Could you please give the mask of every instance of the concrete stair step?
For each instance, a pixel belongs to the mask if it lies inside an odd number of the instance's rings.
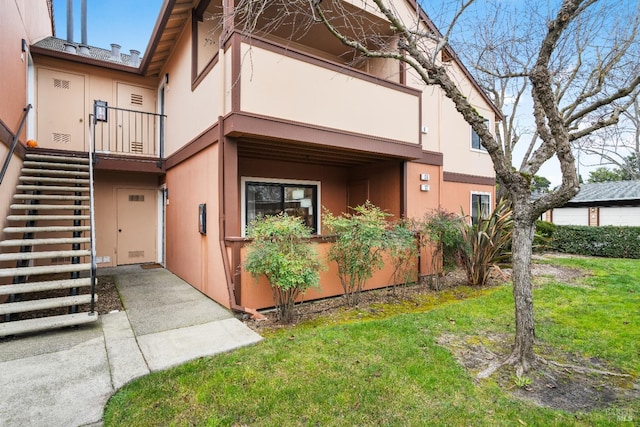
[[[89,166],[84,164],[70,163],[47,162],[43,161],[23,161],[23,167],[28,168],[38,168],[59,169],[72,170],[85,171],[89,171]]]
[[[89,196],[62,195],[52,194],[17,194],[12,197],[16,200],[45,200],[68,201],[86,201],[91,200]]]
[[[89,220],[91,215],[11,215],[7,217],[7,220],[12,221],[33,221],[56,220]]]
[[[90,226],[37,226],[35,227],[7,227],[2,231],[5,233],[30,233],[53,232],[77,232],[90,231]]]
[[[21,184],[16,186],[16,189],[20,191],[45,191],[68,192],[89,192],[90,188],[88,187],[79,187],[63,186],[59,186],[39,185]]]
[[[56,308],[67,307],[77,305],[87,304],[91,302],[91,294],[83,294],[79,295],[62,297],[22,301],[17,302],[0,304],[0,315],[12,314]],[[97,300],[97,294],[94,299]]]
[[[87,210],[91,207],[88,205],[58,205],[36,204],[12,204],[9,209],[20,210],[34,210],[38,211],[43,210]]]
[[[58,316],[54,316],[32,319],[0,323],[0,336],[8,336],[59,328],[84,324],[92,322],[97,320],[99,316],[95,313],[90,313],[80,313]]]
[[[64,178],[52,177],[28,176],[23,175],[19,177],[19,181],[24,182],[30,182],[53,183],[80,184],[89,184],[89,179]]]
[[[85,177],[89,177],[89,172],[83,171],[74,171],[59,169],[60,170],[46,169],[21,168],[21,175],[25,176],[29,176],[33,175],[38,176],[44,175],[49,176],[66,176]]]
[[[73,279],[57,280],[25,283],[0,286],[0,295],[4,295],[19,294],[64,289],[86,287],[91,285],[91,278],[80,278],[78,279]]]
[[[0,277],[28,276],[33,275],[49,274],[73,272],[91,271],[91,263],[86,263],[84,264],[69,264],[59,265],[41,266],[8,268],[0,269]]]
[[[91,252],[88,250],[63,250],[59,251],[48,251],[26,252],[22,252],[6,253],[0,254],[0,261],[9,261],[28,260],[71,257],[79,257],[90,256]]]
[[[72,238],[50,238],[28,239],[8,239],[0,242],[0,247],[7,247],[30,246],[50,245],[61,244],[77,244],[90,243],[91,240],[90,237],[79,237],[75,238],[71,237]]]
[[[25,155],[25,159],[31,161],[35,160],[40,161],[60,162],[85,164],[88,165],[89,161],[88,157],[59,156],[55,155],[45,155],[41,154],[27,153]]]

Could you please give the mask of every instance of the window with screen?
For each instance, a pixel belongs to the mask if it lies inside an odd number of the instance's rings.
[[[490,214],[491,210],[490,201],[490,195],[486,194],[472,193],[471,198],[471,220],[474,225],[478,223],[478,218],[488,218]]]
[[[245,185],[245,224],[249,224],[259,216],[268,216],[283,213],[301,218],[304,224],[311,228],[313,233],[317,235],[318,225],[318,204],[317,200],[318,186],[292,183],[259,182],[247,181]]]

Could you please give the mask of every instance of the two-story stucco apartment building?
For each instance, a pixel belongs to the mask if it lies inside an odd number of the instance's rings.
[[[220,11],[233,8],[234,0],[165,0],[143,58],[135,51],[124,54],[117,45],[105,49],[54,36],[51,0],[19,0],[0,3],[0,161],[5,159],[15,135],[18,142],[0,188],[0,219],[4,224],[2,248],[3,316],[1,326],[14,323],[11,316],[23,310],[35,310],[19,297],[21,293],[69,287],[69,296],[42,303],[40,307],[89,303],[84,291],[90,284],[82,272],[91,270],[91,245],[93,240],[97,267],[158,262],[216,301],[238,311],[264,308],[273,305],[267,284],[256,284],[242,269],[245,224],[258,215],[284,211],[299,215],[322,237],[322,206],[337,215],[368,200],[397,217],[420,217],[435,208],[471,213],[473,204],[493,205],[495,180],[491,161],[468,125],[438,88],[425,86],[412,71],[393,60],[369,59],[350,66],[351,53],[319,24],[294,39],[277,31],[246,36],[235,27],[232,19],[220,19]],[[451,51],[445,59],[463,91],[492,128],[501,116]],[[322,274],[321,289],[308,292],[306,299],[335,295],[341,292],[334,265]],[[409,14],[418,14],[424,26],[432,25],[413,0],[397,0],[393,5]],[[81,313],[58,317],[56,325],[81,322],[89,315]],[[389,273],[380,272],[369,282],[368,288],[389,285]],[[374,23],[382,18],[356,8],[363,2],[344,1]],[[331,243],[319,237],[319,251],[324,252]],[[70,279],[37,278],[55,272]],[[29,140],[37,140],[37,148],[26,147]],[[23,329],[5,329],[4,336]],[[33,321],[31,329],[45,328]]]

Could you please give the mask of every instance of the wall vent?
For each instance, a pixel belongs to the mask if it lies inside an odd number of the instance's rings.
[[[139,258],[144,257],[144,251],[142,250],[138,251],[130,251],[128,252],[129,258]]]
[[[133,105],[137,105],[142,106],[143,104],[143,96],[140,94],[136,94],[132,93],[131,96],[131,104]]]
[[[53,79],[53,84],[54,88],[65,89],[70,89],[70,81],[68,80],[57,79]]]
[[[52,138],[53,136],[53,141],[54,143],[65,144],[69,144],[71,141],[71,136],[70,134],[58,133],[53,133]]]
[[[129,201],[132,202],[144,202],[145,198],[145,196],[143,195],[129,195]]]
[[[143,143],[139,141],[131,141],[130,144],[130,152],[136,154],[143,154]]]

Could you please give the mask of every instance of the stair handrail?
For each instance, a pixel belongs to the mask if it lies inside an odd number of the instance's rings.
[[[95,141],[95,122],[96,118],[94,114],[89,114],[89,151],[89,177],[90,199],[89,205],[90,217],[90,234],[91,256],[91,273],[90,271],[91,289],[90,314],[93,315],[95,310],[95,299],[96,277],[97,270],[96,255],[95,230],[95,219],[94,212],[95,208],[94,203],[94,164],[93,159],[95,147],[94,145]]]
[[[1,171],[0,172],[0,184],[1,184],[8,169],[10,162],[12,158],[19,139],[19,137],[26,121],[27,116],[32,107],[31,103],[26,105],[23,109],[23,114],[17,131],[14,136],[9,150],[7,154]]]

